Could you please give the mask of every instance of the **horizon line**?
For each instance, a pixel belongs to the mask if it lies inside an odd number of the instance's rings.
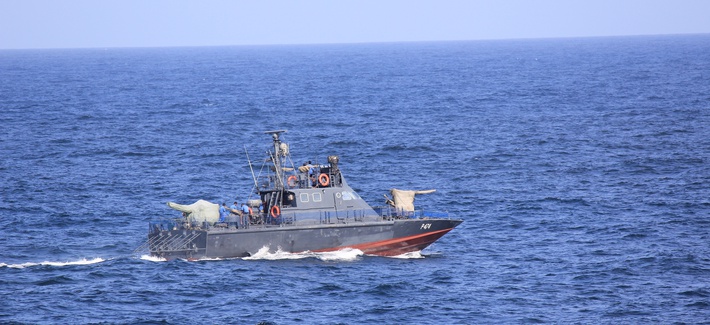
[[[570,39],[612,38],[637,37],[670,36],[695,36],[710,35],[710,33],[700,32],[702,33],[673,33],[651,34],[600,35],[584,36],[533,37],[490,38],[472,39],[415,40],[403,41],[385,41],[319,42],[287,43],[255,43],[233,44],[190,45],[166,45],[144,46],[89,46],[67,47],[47,47],[5,48],[0,47],[0,51],[45,50],[80,50],[99,49],[103,50],[114,49],[147,49],[170,48],[194,48],[217,47],[258,47],[281,46],[308,46],[331,45],[353,45],[376,44],[395,44],[418,43],[435,43],[458,42],[476,42],[499,41],[512,41]]]

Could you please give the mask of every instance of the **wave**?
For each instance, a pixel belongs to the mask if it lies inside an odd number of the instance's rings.
[[[391,258],[402,259],[422,259],[426,257],[420,253],[422,252],[420,251],[416,251],[414,252],[410,252],[399,255],[389,257]]]
[[[143,260],[155,262],[166,262],[167,260],[167,259],[160,257],[159,257],[146,254],[140,257],[141,260]]]
[[[354,261],[363,256],[372,256],[381,257],[374,255],[366,255],[360,249],[344,248],[340,250],[328,252],[311,252],[309,251],[297,253],[284,252],[279,248],[276,252],[270,253],[268,247],[262,247],[257,253],[249,257],[241,258],[244,260],[279,260],[294,259],[315,258],[324,261]],[[416,251],[394,256],[388,256],[385,258],[406,259],[422,259],[426,257],[420,253],[422,251]]]
[[[358,249],[346,248],[337,251],[327,252],[312,252],[308,251],[297,253],[284,252],[280,248],[275,252],[269,252],[269,247],[262,247],[257,253],[249,257],[241,258],[244,260],[290,260],[310,258],[315,258],[324,261],[343,261],[347,262],[356,260],[365,254]]]
[[[106,261],[102,258],[97,258],[91,259],[86,259],[86,258],[75,261],[58,262],[46,261],[38,263],[30,262],[19,264],[10,264],[0,263],[0,267],[17,268],[24,268],[36,266],[53,266],[57,267],[77,265],[87,265],[99,263]]]
[[[328,262],[335,261],[348,262],[357,260],[363,256],[370,256],[365,254],[361,250],[350,248],[345,248],[340,250],[329,252],[313,252],[309,251],[294,253],[284,251],[280,248],[275,252],[270,252],[269,246],[264,246],[255,254],[251,256],[240,258],[243,260],[295,260],[313,258]],[[394,256],[389,256],[386,258],[403,259],[422,259],[426,257],[420,251],[416,251]],[[140,257],[141,260],[156,262],[165,262],[168,261],[164,258],[148,255],[147,254]],[[236,259],[234,258],[201,258],[196,261],[218,261]]]

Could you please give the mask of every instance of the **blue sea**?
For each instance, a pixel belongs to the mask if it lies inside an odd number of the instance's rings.
[[[630,37],[330,45],[12,50],[0,52],[0,323],[29,324],[483,324],[524,323],[635,324],[710,323],[710,34]],[[372,205],[382,205],[390,188],[438,190],[416,198],[417,207],[447,212],[465,222],[421,253],[393,258],[367,256],[352,250],[320,254],[268,254],[242,259],[165,262],[133,251],[145,241],[150,220],[180,216],[165,205],[169,201],[188,204],[200,199],[219,202],[247,199],[253,184],[248,156],[258,168],[271,141],[263,131],[283,129],[296,164],[339,154],[341,168],[350,185]]]

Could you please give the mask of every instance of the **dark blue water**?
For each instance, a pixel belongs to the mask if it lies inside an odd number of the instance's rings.
[[[312,324],[637,323],[703,323],[710,318],[710,35],[390,44],[188,48],[0,51],[0,323],[167,323]],[[252,159],[260,159],[270,140],[262,131],[284,128],[297,164],[336,153],[349,183],[371,204],[380,205],[388,189],[437,189],[436,193],[418,197],[417,206],[448,211],[465,222],[418,256],[391,258],[364,256],[351,252],[192,262],[159,262],[132,253],[144,241],[149,220],[175,215],[164,202],[191,203],[201,198],[215,202],[246,198],[252,183],[244,146]]]

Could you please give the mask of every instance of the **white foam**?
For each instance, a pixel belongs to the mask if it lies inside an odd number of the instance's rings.
[[[1,263],[0,266],[8,267],[13,268],[23,268],[36,266],[40,265],[60,267],[64,266],[77,265],[87,265],[99,263],[105,261],[104,259],[100,258],[88,259],[84,258],[76,261],[58,262],[46,261],[38,263],[31,262],[19,264],[9,264]]]
[[[365,255],[361,250],[349,248],[344,249],[330,252],[316,253],[318,258],[324,261],[353,261],[358,259],[359,257]]]
[[[359,257],[364,255],[362,251],[356,249],[346,248],[337,251],[327,252],[312,252],[308,251],[297,253],[284,252],[279,246],[276,252],[269,252],[269,247],[264,246],[257,253],[249,257],[242,258],[245,260],[292,260],[310,258],[316,258],[323,261],[351,261],[355,260]]]
[[[155,262],[166,262],[167,260],[167,259],[160,257],[149,255],[146,254],[141,256],[140,259],[143,260]]]
[[[410,252],[399,255],[389,257],[391,258],[404,259],[421,259],[425,258],[421,253],[421,251],[414,251],[416,252]]]
[[[197,259],[192,259],[188,261],[219,261],[232,259],[233,258],[229,258],[211,257],[204,257]]]
[[[279,247],[276,252],[269,252],[270,248],[268,246],[264,246],[255,254],[251,256],[242,258],[245,260],[279,260],[296,259],[300,259],[310,257],[308,252],[304,253],[293,253],[285,252]]]

